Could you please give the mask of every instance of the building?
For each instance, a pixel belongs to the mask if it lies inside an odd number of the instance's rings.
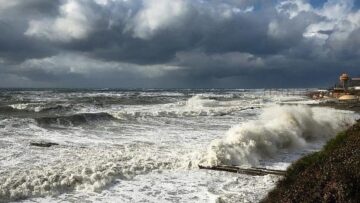
[[[340,75],[339,79],[339,83],[335,84],[334,88],[331,89],[329,95],[330,97],[339,98],[345,95],[351,95],[360,96],[360,77],[351,78],[348,74],[344,73]]]
[[[330,88],[326,91],[317,91],[311,92],[310,91],[309,96],[314,99],[335,99],[338,101],[345,102],[359,102],[360,100],[360,77],[357,77],[351,78],[348,74],[344,73],[339,76],[339,82],[338,82],[331,88]]]
[[[350,82],[350,86],[353,87],[355,88],[353,89],[357,89],[360,90],[360,77],[356,78],[351,78]]]

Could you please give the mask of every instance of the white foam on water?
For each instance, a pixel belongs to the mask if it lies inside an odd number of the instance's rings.
[[[264,176],[251,176],[213,171],[174,170],[170,171],[156,171],[146,174],[137,176],[130,180],[119,181],[108,189],[99,193],[95,193],[83,191],[69,194],[63,194],[57,197],[52,197],[38,198],[22,201],[25,203],[35,202],[42,203],[60,201],[69,201],[76,202],[80,201],[97,202],[148,202],[153,203],[162,202],[166,203],[177,202],[189,202],[210,203],[226,202],[230,203],[249,202],[256,202],[262,199],[275,184],[279,177],[270,175]]]
[[[18,103],[20,104],[16,104],[8,105],[11,107],[15,109],[17,109],[22,110],[27,109],[28,105],[29,104],[23,103]]]
[[[137,146],[133,148],[126,147],[122,149],[115,149],[117,148],[98,150],[100,149],[70,149],[66,148],[57,151],[59,158],[58,162],[52,162],[51,165],[20,169],[10,172],[4,173],[0,179],[0,202],[16,201],[25,198],[59,194],[72,191],[85,191],[90,192],[95,191],[101,191],[115,180],[120,179],[126,180],[131,179],[136,175],[149,173],[150,171],[157,170],[170,169],[177,164],[174,159],[168,159],[165,157],[157,156],[150,152],[146,152],[151,149]],[[74,158],[67,157],[68,153],[73,154]]]

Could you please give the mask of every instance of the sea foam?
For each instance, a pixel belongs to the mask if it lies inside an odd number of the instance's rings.
[[[337,133],[355,122],[355,117],[353,113],[335,110],[327,108],[313,108],[301,105],[297,106],[281,106],[280,105],[265,108],[258,120],[247,122],[237,126],[232,127],[226,134],[225,138],[212,141],[209,147],[202,163],[206,165],[219,165],[223,164],[230,165],[255,165],[259,164],[259,160],[272,157],[282,150],[292,150],[299,149],[306,146],[310,142],[318,140],[327,140],[332,137]]]
[[[99,192],[108,186],[116,180],[128,180],[139,174],[145,174],[155,170],[170,169],[176,162],[159,157],[148,152],[143,147],[141,152],[137,149],[139,145],[133,149],[127,148],[117,150],[113,149],[108,150],[90,149],[73,149],[65,147],[62,153],[68,153],[75,154],[74,159],[78,156],[79,160],[62,160],[58,163],[54,163],[48,166],[19,169],[7,173],[3,173],[0,179],[0,203],[15,201],[32,197],[36,197],[51,196],[73,191],[78,191]],[[60,152],[59,156],[64,156]],[[158,158],[162,161],[157,161]]]

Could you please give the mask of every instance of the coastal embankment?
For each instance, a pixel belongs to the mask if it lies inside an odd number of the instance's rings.
[[[326,144],[321,151],[305,156],[291,165],[287,170],[284,178],[280,180],[275,188],[261,202],[265,203],[276,202],[360,202],[360,122],[358,119],[358,122],[345,131],[340,133]],[[360,108],[360,104],[321,104],[321,106],[329,106],[334,108],[351,110],[359,112]]]

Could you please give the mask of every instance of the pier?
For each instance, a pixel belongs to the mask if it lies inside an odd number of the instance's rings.
[[[242,168],[238,166],[219,165],[217,166],[206,166],[198,165],[199,168],[202,169],[219,171],[223,171],[235,173],[250,175],[255,176],[262,176],[271,174],[272,175],[284,176],[286,171],[280,170],[269,169],[256,167],[246,168]]]

